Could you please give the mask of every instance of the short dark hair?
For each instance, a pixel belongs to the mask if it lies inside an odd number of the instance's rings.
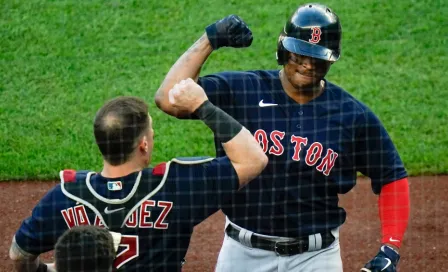
[[[121,96],[108,101],[96,114],[94,122],[94,133],[97,145],[105,160],[112,165],[119,165],[125,163],[130,157],[136,146],[138,140],[149,128],[148,106],[141,98],[126,96]]]
[[[112,270],[113,263],[116,256],[113,239],[108,230],[95,226],[78,226],[68,230],[61,236],[59,237],[54,250],[56,270],[59,272],[81,272],[85,271],[100,272],[108,272]]]

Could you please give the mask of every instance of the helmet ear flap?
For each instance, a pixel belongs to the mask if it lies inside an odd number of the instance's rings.
[[[281,34],[278,40],[276,56],[277,61],[278,65],[284,65],[287,63],[288,59],[289,52],[285,49],[282,43],[283,38],[284,40],[285,35],[283,34]]]

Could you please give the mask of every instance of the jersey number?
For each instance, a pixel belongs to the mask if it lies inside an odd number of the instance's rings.
[[[131,260],[139,256],[139,243],[138,236],[132,235],[122,235],[119,247],[124,247],[124,249],[117,255],[115,260],[114,261],[114,265],[116,269],[118,269],[125,264]]]
[[[114,265],[116,269],[118,269],[128,262],[135,258],[139,256],[139,241],[138,236],[134,235],[122,235],[120,243],[118,248],[124,248],[116,257],[114,261]],[[174,203],[163,201],[158,201],[157,206],[159,207],[163,207],[163,209],[156,221],[153,228],[162,229],[167,229],[169,224],[164,222],[164,220],[170,211]],[[140,208],[143,209],[144,205]],[[153,202],[147,202],[151,204]],[[153,207],[155,203],[151,205]]]

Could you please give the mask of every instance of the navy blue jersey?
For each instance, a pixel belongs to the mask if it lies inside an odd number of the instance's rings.
[[[286,94],[281,83],[278,70],[269,71],[259,70],[243,72],[224,72],[200,77],[198,82],[205,90],[211,102],[231,115],[252,132],[269,158],[269,163],[261,175],[232,197],[230,203],[222,208],[231,221],[254,232],[270,235],[296,237],[325,231],[339,226],[346,220],[346,214],[343,208],[338,207],[338,194],[344,194],[354,187],[358,171],[371,178],[373,191],[378,194],[383,185],[407,176],[406,171],[397,151],[383,125],[370,109],[341,88],[325,80],[325,91],[318,97],[303,105],[297,103]],[[215,140],[217,156],[223,153],[221,145]]]
[[[189,162],[174,160],[166,164],[166,169],[160,174],[161,165],[153,169],[148,168],[121,178],[109,179],[92,172],[77,173],[76,182],[63,181],[46,194],[33,210],[32,215],[24,221],[15,236],[17,243],[23,250],[36,255],[52,250],[59,236],[69,228],[85,224],[102,226],[122,234],[121,244],[114,265],[119,271],[180,271],[182,260],[186,253],[194,226],[218,210],[222,204],[222,200],[235,192],[239,187],[238,177],[227,156],[215,159],[208,159],[201,162]]]

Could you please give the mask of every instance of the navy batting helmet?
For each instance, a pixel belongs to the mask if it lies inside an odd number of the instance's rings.
[[[324,5],[311,3],[300,6],[292,15],[286,23],[282,31],[278,40],[277,53],[277,61],[279,65],[287,64],[289,52],[333,62],[338,60],[340,56],[341,50],[340,44],[342,31],[340,22],[338,16],[330,9]]]

